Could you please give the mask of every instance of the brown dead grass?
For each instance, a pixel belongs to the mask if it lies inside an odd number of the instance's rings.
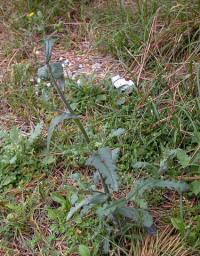
[[[156,236],[147,236],[142,242],[135,245],[133,244],[129,254],[131,256],[190,256],[195,255],[197,256],[197,254],[191,250],[185,248],[183,239],[182,239],[178,233],[177,235],[175,231],[172,226],[167,225],[162,231],[158,232]]]

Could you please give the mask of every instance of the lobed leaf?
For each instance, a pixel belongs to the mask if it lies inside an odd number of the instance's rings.
[[[138,197],[139,198],[143,196],[145,192],[158,188],[165,189],[175,190],[179,192],[179,193],[184,192],[185,192],[188,190],[188,186],[186,183],[177,181],[161,180],[151,179],[147,179],[145,180],[141,180],[135,183],[134,188],[134,190],[130,192],[128,196],[128,197],[130,201],[133,197],[134,199]]]
[[[147,162],[143,162],[139,161],[133,164],[132,165],[133,168],[137,170],[140,169],[146,169],[150,170],[157,171],[157,167],[154,166],[154,165]]]
[[[113,215],[118,208],[126,207],[124,206],[128,203],[127,202],[125,199],[122,199],[118,200],[112,201],[107,204],[106,204],[102,207],[100,207],[97,211],[98,216],[101,218],[108,217],[109,215]]]
[[[52,63],[50,64],[51,70],[53,75],[56,80],[60,80],[62,84],[61,83],[61,87],[63,86],[64,76],[63,68],[60,62],[54,62],[56,63]],[[41,79],[46,81],[50,80],[50,76],[49,71],[47,65],[46,65],[42,66],[42,67],[38,69],[37,76]]]
[[[192,182],[190,187],[193,194],[194,193],[196,196],[200,194],[200,181],[196,181],[198,180]]]
[[[87,160],[87,165],[89,165],[94,166],[105,179],[105,182],[109,188],[113,191],[118,191],[118,177],[116,171],[117,167],[116,169],[115,161],[116,163],[115,157],[113,157],[112,151],[110,148],[106,147],[105,148],[101,148],[95,153]]]
[[[139,209],[128,207],[120,207],[122,208],[117,208],[115,212],[127,218],[132,220],[137,223],[145,227],[146,227],[150,228],[153,224],[153,219],[150,213],[147,211],[143,209]]]
[[[39,123],[39,125],[38,123],[33,131],[32,131],[28,140],[31,144],[36,141],[41,134],[43,126],[43,123]]]
[[[122,128],[120,128],[112,130],[110,135],[111,139],[113,137],[119,137],[124,134],[126,130]]]
[[[107,195],[102,193],[96,193],[92,195],[87,197],[87,198],[76,204],[75,205],[75,206],[71,208],[67,216],[67,221],[71,219],[73,215],[83,207],[89,205],[94,205],[104,203],[107,199]]]
[[[176,155],[179,162],[183,168],[185,168],[189,166],[190,164],[191,158],[187,155],[185,151],[181,149],[177,149]]]

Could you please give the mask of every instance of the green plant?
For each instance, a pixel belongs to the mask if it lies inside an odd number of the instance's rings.
[[[75,122],[79,128],[88,144],[90,141],[86,131],[83,126],[78,116],[76,116],[68,101],[67,101],[63,92],[65,83],[64,77],[63,68],[60,62],[51,64],[49,63],[51,59],[52,51],[55,40],[51,39],[47,39],[45,42],[45,61],[46,65],[39,69],[38,72],[38,76],[42,79],[50,80],[52,84],[58,92],[59,96],[63,103],[65,108],[65,112],[53,120],[50,126],[48,136],[48,148],[49,148],[51,136],[55,127],[61,122],[65,119],[74,119]]]
[[[90,256],[91,255],[89,250],[87,246],[83,245],[80,245],[79,248],[79,252],[80,256]]]
[[[137,181],[134,185],[132,190],[126,197],[122,197],[118,199],[115,198],[115,193],[120,191],[119,188],[119,178],[116,172],[116,163],[119,151],[108,148],[101,148],[88,159],[87,164],[95,167],[96,171],[93,180],[93,184],[89,184],[84,188],[88,188],[85,193],[91,194],[79,202],[76,202],[67,215],[67,220],[70,220],[74,214],[81,210],[81,215],[84,215],[93,208],[96,209],[96,213],[99,218],[105,222],[105,226],[107,229],[107,238],[104,239],[104,248],[109,247],[107,246],[109,234],[122,234],[131,227],[131,222],[143,227],[146,228],[149,233],[154,233],[153,219],[151,215],[148,211],[147,203],[144,199],[144,195],[149,191],[155,189],[171,189],[176,190],[180,193],[187,191],[188,187],[185,183],[175,182],[176,181],[150,179]],[[133,203],[134,207],[128,206]],[[102,190],[98,188],[102,186]]]
[[[69,211],[67,215],[67,220],[70,220],[77,211],[81,210],[81,214],[85,214],[93,208],[97,208],[97,215],[102,219],[109,234],[110,234],[114,226],[114,232],[118,231],[122,234],[127,228],[126,223],[127,219],[134,222],[138,225],[146,228],[148,232],[153,233],[155,232],[153,226],[153,218],[147,210],[147,203],[143,197],[146,192],[153,189],[160,188],[174,189],[181,193],[187,190],[187,184],[173,181],[148,179],[143,181],[138,181],[132,191],[125,198],[115,199],[115,193],[119,191],[119,178],[116,171],[117,170],[116,163],[119,153],[119,149],[112,150],[110,147],[104,147],[99,149],[87,160],[87,165],[95,167],[96,171],[94,175],[96,184],[89,184],[85,187],[86,191],[89,189],[90,195],[78,203],[76,198],[74,205]],[[53,119],[50,125],[47,140],[47,147],[49,147],[52,134],[56,126],[65,119],[73,118],[84,136],[87,143],[89,143],[89,138],[78,116],[77,117],[63,94],[65,82],[62,67],[60,63],[49,63],[51,58],[52,50],[55,41],[49,39],[45,41],[45,53],[46,65],[38,70],[38,76],[43,79],[50,80],[57,91],[65,107],[65,112]],[[119,129],[111,132],[111,137],[118,137],[126,131],[123,129]],[[107,237],[104,241],[104,249],[109,251],[108,240]],[[51,210],[50,213],[52,217],[55,213]],[[135,205],[135,207],[129,207],[130,203]],[[98,190],[98,186],[102,186],[102,190]]]
[[[34,214],[39,204],[39,199],[38,194],[34,193],[34,195],[31,195],[27,198],[21,199],[20,203],[16,201],[12,198],[12,199],[8,197],[4,197],[4,201],[1,197],[1,216],[0,235],[4,234],[5,238],[10,239],[21,234],[25,234],[31,231],[31,225],[35,225],[34,218]]]
[[[14,128],[8,133],[1,130],[0,133],[0,178],[1,176],[0,189],[1,191],[5,189],[12,188],[12,186],[16,186],[20,183],[26,182],[31,179],[34,172],[44,168],[47,163],[47,159],[42,159],[44,158],[39,157],[39,154],[41,146],[38,139],[41,134],[43,125],[40,122],[31,133],[29,136],[25,136],[18,128]],[[38,155],[38,158],[35,156]]]

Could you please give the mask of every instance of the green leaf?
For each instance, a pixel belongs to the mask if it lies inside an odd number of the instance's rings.
[[[171,218],[172,225],[183,234],[186,228],[186,227],[185,223],[184,223],[182,218]]]
[[[127,202],[125,199],[122,199],[118,200],[112,201],[107,204],[104,204],[103,207],[98,208],[97,213],[100,218],[106,217],[110,215],[113,215],[118,208],[126,207],[124,206],[128,203]]]
[[[0,131],[0,139],[3,139],[5,137],[6,133],[5,131],[1,130]]]
[[[61,83],[63,83],[64,79],[64,75],[63,68],[60,62],[54,62],[56,63],[51,63],[50,65],[52,72],[53,75],[56,80],[61,80]],[[46,81],[50,80],[50,76],[49,71],[47,65],[44,65],[44,66],[38,69],[37,76],[41,79]]]
[[[45,42],[45,58],[47,64],[49,61],[50,61],[52,53],[52,50],[55,43],[56,39],[48,38],[50,39],[46,39]]]
[[[191,188],[190,186],[192,193],[194,193],[196,196],[200,194],[200,181],[193,181],[191,184]]]
[[[158,170],[157,169],[154,165],[147,162],[141,162],[139,161],[133,164],[132,165],[133,168],[137,170],[140,169],[142,169],[153,170],[154,172]]]
[[[42,160],[42,164],[45,166],[51,165],[52,164],[56,162],[56,158],[51,155],[49,155],[45,156]]]
[[[177,158],[184,169],[185,168],[190,164],[190,162],[191,158],[187,155],[185,151],[181,149],[178,149],[176,155],[177,153]]]
[[[121,207],[116,209],[116,213],[117,213],[125,217],[130,219],[139,224],[145,227],[151,227],[153,224],[153,219],[149,212],[145,210],[141,209],[139,209],[128,207]]]
[[[79,117],[80,116],[73,115],[70,113],[65,113],[67,112],[63,113],[60,115],[54,118],[51,122],[48,130],[47,145],[47,150],[49,151],[50,144],[53,133],[57,125],[62,122],[66,119],[78,119]]]
[[[31,144],[35,142],[41,134],[43,127],[43,123],[39,123],[39,125],[38,123],[33,131],[32,131],[30,136],[28,140]]]
[[[90,165],[95,167],[101,174],[105,179],[105,182],[107,185],[111,190],[112,191],[118,191],[118,177],[116,171],[117,167],[116,169],[115,161],[113,161],[113,158],[112,151],[110,148],[106,147],[105,148],[101,148],[90,157],[87,161],[87,165]]]
[[[117,128],[119,129],[112,130],[110,136],[111,137],[118,137],[124,134],[125,133],[125,129],[121,128]]]
[[[47,211],[48,217],[53,220],[56,220],[58,217],[58,211],[59,210],[55,209],[48,208]]]
[[[13,165],[16,164],[17,160],[17,156],[16,155],[14,156],[9,160],[9,164]]]
[[[80,256],[90,256],[91,255],[88,247],[84,245],[80,244],[82,245],[79,245],[79,252]]]
[[[179,193],[184,192],[188,190],[188,186],[186,183],[182,182],[173,181],[165,180],[147,179],[145,180],[140,180],[136,182],[134,186],[134,190],[130,192],[128,196],[129,200],[139,198],[143,196],[145,192],[150,191],[153,189],[158,189],[156,188],[165,189],[175,190],[179,192]]]
[[[7,175],[5,176],[4,174],[4,178],[3,176],[0,183],[0,187],[6,186],[13,183],[17,180],[17,175],[15,174],[11,175]]]
[[[102,193],[96,193],[92,195],[87,197],[87,198],[76,204],[75,205],[75,206],[71,208],[67,216],[67,221],[72,218],[73,215],[83,207],[91,204],[93,205],[100,204],[104,203],[107,199],[107,195]]]
[[[52,193],[51,197],[53,201],[57,202],[58,203],[64,208],[69,208],[66,206],[69,206],[69,204],[68,200],[63,197],[63,196],[58,193],[54,192],[55,193]]]
[[[112,157],[114,165],[116,163],[119,157],[120,152],[120,148],[116,148],[114,149],[113,149],[111,153],[112,153]]]
[[[159,172],[161,175],[165,174],[168,170],[169,166],[168,168],[168,161],[165,159],[164,159],[160,161],[160,165]]]
[[[110,243],[109,239],[105,238],[103,241],[103,252],[104,254],[108,254],[110,250]]]
[[[70,198],[70,201],[72,205],[76,205],[74,204],[78,201],[78,197],[77,193],[73,193]]]

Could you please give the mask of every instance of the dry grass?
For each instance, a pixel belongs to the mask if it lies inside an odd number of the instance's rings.
[[[131,256],[188,256],[197,255],[190,250],[185,248],[183,239],[179,235],[175,233],[173,228],[170,226],[166,226],[166,227],[163,231],[159,232],[158,233],[155,237],[153,236],[147,236],[145,240],[140,243],[136,245],[133,244],[129,254]]]

